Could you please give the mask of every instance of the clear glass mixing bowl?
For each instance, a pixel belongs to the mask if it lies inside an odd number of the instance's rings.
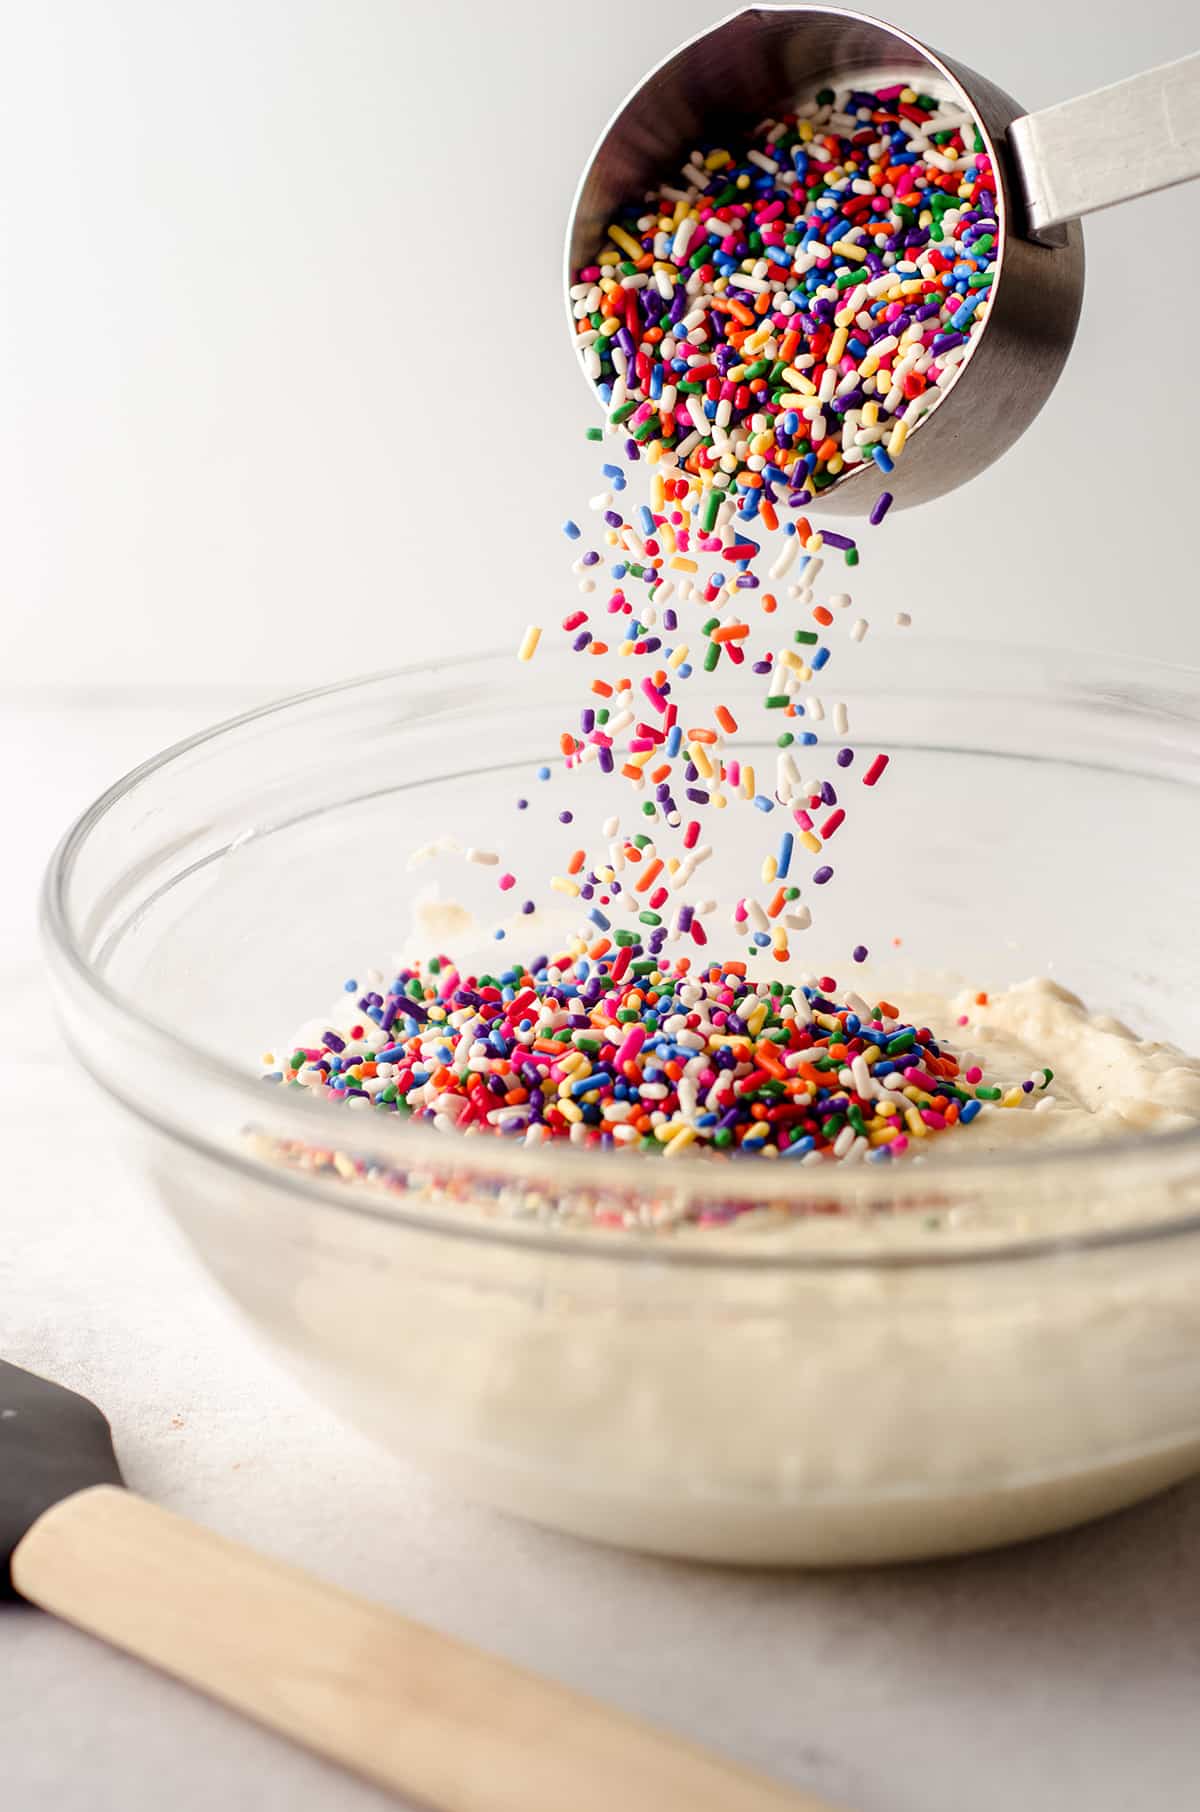
[[[613,781],[533,777],[557,752],[563,700],[586,694],[587,659],[476,659],[373,677],[256,711],[170,749],[111,788],[66,834],[45,881],[44,934],[69,1049],[142,1130],[146,1165],[201,1259],[297,1369],[360,1426],[492,1503],[568,1531],[664,1553],[746,1562],[827,1564],[940,1554],[1032,1535],[1129,1503],[1200,1468],[1200,1135],[1182,1134],[975,1158],[965,1131],[942,1162],[839,1169],[547,1149],[453,1136],[262,1082],[259,1053],[327,1005],[348,973],[393,959],[432,870],[409,868],[410,851],[445,832],[502,847],[507,867],[532,879],[570,847],[556,814],[568,801],[584,825],[616,807]],[[1200,1044],[1200,959],[1191,916],[1200,832],[1200,676],[1145,663],[892,641],[845,658],[853,742],[894,752],[885,786],[861,792],[803,958],[843,976],[852,942],[886,950],[902,934],[904,960],[994,986],[1046,971],[1147,1036]],[[734,886],[765,836],[759,814],[729,811],[715,892]],[[441,883],[490,928],[497,910],[496,873],[447,859]],[[744,725],[757,721],[754,679],[721,691]],[[338,1147],[340,1171],[295,1156]],[[729,1224],[725,1210],[750,1199],[761,1211]],[[511,935],[494,956],[536,954]]]

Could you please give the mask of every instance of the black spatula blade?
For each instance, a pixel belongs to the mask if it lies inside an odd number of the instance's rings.
[[[0,1597],[14,1597],[10,1564],[14,1548],[42,1514],[60,1500],[97,1484],[123,1485],[107,1419],[93,1403],[81,1395],[0,1360]]]

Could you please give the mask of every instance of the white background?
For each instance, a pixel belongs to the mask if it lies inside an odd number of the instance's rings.
[[[382,0],[47,0],[9,3],[0,30],[5,102],[0,110],[0,685],[176,688],[218,681],[270,692],[470,645],[512,644],[529,620],[554,621],[573,596],[557,524],[596,488],[597,449],[581,439],[591,408],[569,352],[558,290],[560,238],[576,176],[607,113],[654,59],[727,8],[717,0],[607,0],[603,8],[449,0],[421,7]],[[953,498],[890,520],[858,574],[867,614],[913,608],[921,627],[1200,659],[1200,615],[1191,609],[1196,460],[1188,445],[1200,390],[1191,332],[1200,268],[1200,190],[1184,189],[1096,217],[1086,228],[1090,272],[1081,333],[1063,382],[1034,428],[1000,466]],[[1169,0],[1124,7],[1087,0],[1019,0],[967,9],[909,0],[898,21],[1037,107],[1194,49],[1191,9]]]

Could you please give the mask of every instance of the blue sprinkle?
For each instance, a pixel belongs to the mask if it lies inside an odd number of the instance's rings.
[[[982,1110],[982,1102],[973,1099],[961,1106],[959,1117],[960,1124],[969,1124]]]
[[[538,768],[536,777],[541,781],[547,781],[550,779],[551,771],[549,767],[544,765]]]
[[[567,519],[563,524],[563,533],[570,539],[575,540],[580,538],[581,534],[581,530],[575,521],[571,519]]]

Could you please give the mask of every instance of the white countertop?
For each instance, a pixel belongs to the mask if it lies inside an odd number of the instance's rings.
[[[8,1135],[0,1271],[0,1354],[90,1393],[111,1418],[128,1483],[165,1505],[433,1624],[675,1728],[860,1812],[1174,1812],[1194,1803],[1200,1774],[1200,1482],[1082,1532],[988,1557],[884,1572],[805,1576],[698,1569],[590,1548],[462,1503],[347,1430],[302,1395],[199,1272],[126,1161],[121,1123],[61,1051],[45,1002],[34,930],[36,880],[59,829],[102,785],[154,749],[247,702],[245,695],[183,694],[149,703],[127,695],[49,696],[6,704],[0,719],[8,861],[0,901],[0,961],[8,1007],[0,1104]],[[38,1612],[0,1606],[0,1802],[12,1812],[208,1812],[208,1808],[358,1812],[397,1804]]]

